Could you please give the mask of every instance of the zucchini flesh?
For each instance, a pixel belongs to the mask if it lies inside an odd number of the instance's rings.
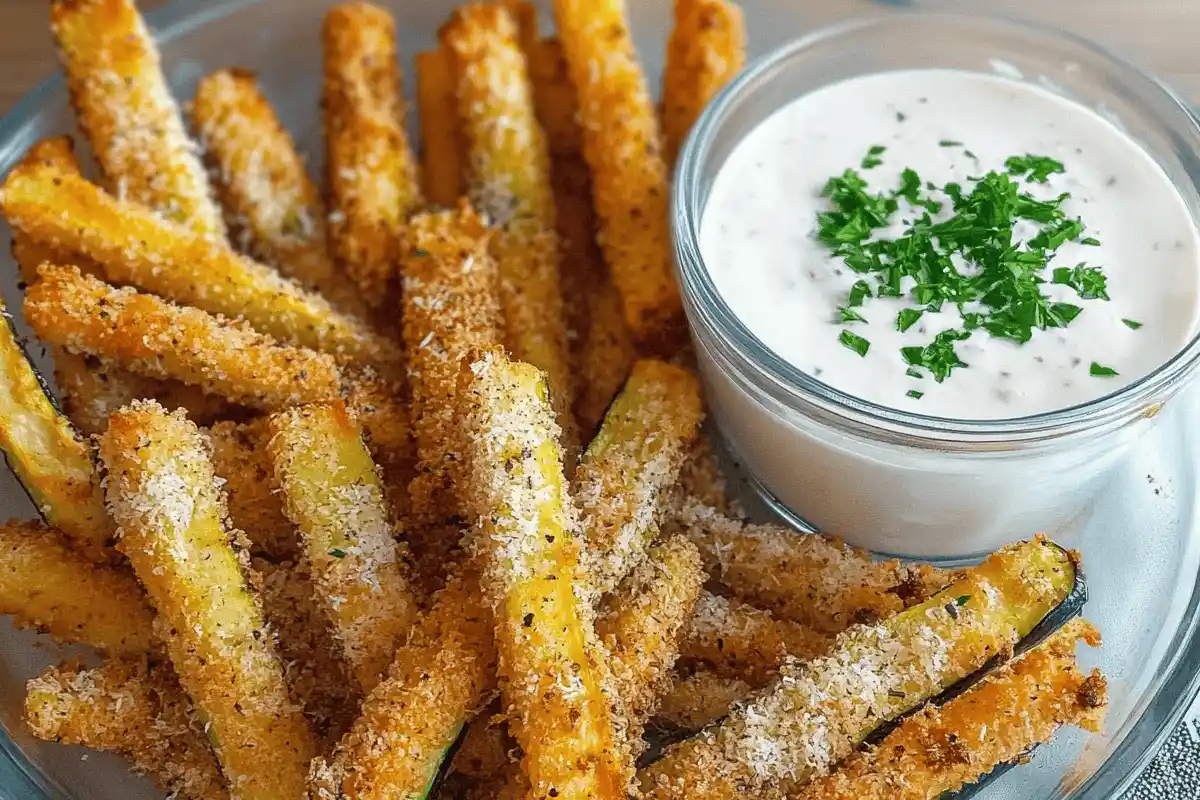
[[[112,530],[105,511],[101,487],[91,449],[60,412],[47,385],[35,369],[18,341],[10,318],[0,300],[0,406],[0,447],[7,462],[44,519],[62,531],[91,557],[101,561],[111,552]]]
[[[1076,569],[1070,554],[1041,537],[1000,551],[928,601],[875,625],[853,628],[840,637],[833,654],[804,664],[786,664],[775,687],[736,709],[727,719],[667,751],[665,757],[638,773],[647,798],[735,798],[749,791],[794,789],[848,755],[875,729],[917,707],[986,665],[996,656],[1008,653],[1076,592]]]

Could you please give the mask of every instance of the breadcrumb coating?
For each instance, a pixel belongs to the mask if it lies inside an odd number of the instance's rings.
[[[274,267],[309,290],[320,293],[342,311],[364,318],[369,310],[352,283],[346,280],[327,252],[327,228],[322,198],[291,138],[260,89],[255,74],[244,70],[223,68],[201,79],[190,109],[232,238],[241,250]]]
[[[271,411],[304,402],[318,402],[339,397],[339,369],[331,356],[302,348],[283,345],[239,322],[230,321],[195,308],[176,306],[151,294],[140,293],[131,288],[118,289],[80,273],[76,268],[45,265],[39,270],[40,281],[27,289],[24,309],[28,323],[41,339],[74,352],[108,359],[129,370],[150,377],[182,381],[249,406]]]
[[[728,714],[733,704],[746,698],[753,692],[753,686],[739,679],[723,677],[708,669],[699,669],[687,677],[677,676],[669,689],[662,694],[655,712],[654,725],[669,729],[698,731],[718,719]]]
[[[641,561],[656,532],[661,497],[676,483],[680,468],[696,435],[703,414],[701,388],[698,379],[687,370],[658,361],[644,360],[637,363],[624,390],[611,407],[601,429],[584,454],[575,478],[575,498],[588,544],[586,549],[587,569],[599,595],[611,591],[628,572]]]
[[[464,146],[458,115],[454,59],[447,49],[439,48],[416,54],[414,61],[417,83],[417,99],[421,132],[420,150],[422,183],[424,194],[430,203],[444,207],[453,207],[466,192]]]
[[[72,664],[51,668],[27,683],[24,720],[37,738],[113,752],[128,759],[136,772],[150,776],[163,791],[182,800],[230,800],[231,795],[201,723],[169,666],[149,666],[145,661],[112,659],[91,670]]]
[[[114,656],[139,656],[156,649],[152,637],[154,613],[146,601],[144,593],[131,573],[118,567],[99,565],[68,546],[62,533],[40,522],[14,520],[0,525],[0,614],[11,616],[16,626],[45,632],[60,642],[85,644]]]
[[[379,681],[415,618],[418,604],[408,580],[406,565],[395,541],[391,514],[376,467],[363,443],[358,424],[340,402],[291,409],[272,416],[268,424],[270,457],[273,461],[276,481],[282,490],[285,512],[299,530],[319,601],[323,604],[358,688],[367,694]]]
[[[313,735],[300,710],[289,697],[271,631],[265,625],[260,601],[247,584],[248,561],[225,524],[225,501],[213,471],[207,444],[199,430],[180,413],[168,414],[156,403],[144,400],[115,413],[99,445],[107,471],[106,488],[110,515],[119,527],[119,549],[128,559],[158,612],[157,634],[163,639],[181,684],[206,720],[226,777],[244,799],[298,797],[303,793],[308,765],[316,751]]]
[[[273,465],[267,446],[269,439],[264,418],[241,424],[230,421],[218,422],[206,430],[211,447],[214,472],[222,482],[227,499],[227,510],[232,527],[245,533],[252,553],[282,561],[294,559],[299,551],[298,535],[294,526],[284,514]]]
[[[416,472],[416,455],[412,421],[407,400],[408,391],[405,385],[383,379],[368,370],[360,372],[343,370],[343,397],[347,405],[355,414],[365,442],[375,463],[379,466],[387,498],[397,524],[407,531],[409,516],[409,486]]]
[[[243,318],[259,332],[300,345],[325,351],[345,360],[371,365],[380,370],[399,373],[403,361],[400,348],[358,320],[336,312],[325,299],[307,292],[272,269],[177,225],[164,221],[142,208],[109,195],[77,175],[70,174],[49,165],[22,165],[10,172],[0,190],[0,209],[13,227],[31,237],[59,249],[82,254],[101,265],[109,282],[133,286],[215,314]]]
[[[155,40],[132,0],[53,0],[50,6],[50,26],[57,43],[76,119],[85,133],[111,192],[215,240],[224,239],[225,229],[194,143],[189,139],[178,107],[168,89]]]
[[[350,2],[332,7],[325,17],[322,33],[324,68],[322,103],[330,209],[330,232],[335,252],[367,303],[377,306],[394,301],[396,266],[400,251],[400,235],[410,216],[423,205],[414,157],[405,132],[405,112],[393,16],[381,7],[363,2]]]
[[[496,619],[495,635],[502,694],[512,733],[524,751],[522,765],[532,787],[531,796],[594,800],[625,798],[627,784],[615,722],[605,693],[606,671],[593,626],[588,598],[578,591],[580,534],[566,494],[558,435],[544,377],[532,366],[511,361],[495,351],[481,354],[470,365],[471,374],[472,508],[481,521],[471,540],[484,569],[483,591]]]
[[[667,56],[663,79],[661,118],[667,165],[673,165],[686,137],[704,109],[712,99],[743,67],[746,57],[746,34],[741,8],[728,0],[674,0],[674,27],[667,44]]]
[[[557,159],[561,157],[581,157],[583,152],[583,138],[579,115],[580,108],[579,97],[571,78],[568,65],[561,43],[555,37],[535,40],[526,47],[526,56],[534,97],[536,112],[546,137],[551,152]]]
[[[579,96],[584,153],[592,171],[594,202],[601,226],[600,243],[613,278],[622,295],[625,317],[637,340],[654,351],[671,352],[682,339],[684,327],[682,304],[672,271],[669,228],[668,172],[663,160],[657,116],[629,33],[624,0],[555,0],[554,7],[568,69]]]

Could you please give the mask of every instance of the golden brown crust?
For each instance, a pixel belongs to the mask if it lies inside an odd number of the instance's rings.
[[[269,440],[265,420],[260,418],[243,424],[230,421],[219,422],[208,428],[207,433],[211,446],[215,474],[224,482],[229,518],[232,526],[246,534],[252,553],[264,555],[280,561],[290,560],[296,557],[299,548],[297,531],[284,513],[267,445]]]
[[[667,44],[667,58],[663,78],[662,125],[667,165],[672,165],[687,135],[705,107],[718,91],[740,71],[745,62],[746,35],[741,9],[730,0],[675,0],[674,27]]]
[[[579,94],[585,156],[592,170],[594,204],[601,224],[601,244],[615,284],[621,291],[626,319],[636,338],[649,348],[671,353],[681,340],[684,326],[681,297],[672,272],[669,237],[668,176],[662,157],[657,117],[631,39],[621,0],[554,0],[560,37],[572,80]]]
[[[672,685],[660,698],[655,714],[655,724],[665,728],[689,731],[698,731],[728,713],[733,704],[748,697],[754,689],[741,679],[721,677],[711,670],[701,669],[688,676],[676,676]]]
[[[39,270],[40,280],[26,291],[25,312],[29,324],[43,340],[75,352],[108,359],[133,372],[155,378],[179,380],[247,405],[266,410],[278,409],[304,402],[317,402],[337,398],[340,390],[338,369],[332,357],[306,349],[281,345],[244,325],[192,308],[176,306],[152,295],[139,293],[130,288],[116,289],[96,279],[82,275],[76,268],[45,265]]]
[[[539,39],[525,48],[537,116],[545,132],[550,150],[556,158],[583,156],[582,133],[579,121],[579,98],[569,72],[569,68],[560,43],[556,38]]]
[[[50,7],[51,27],[57,42],[76,116],[103,171],[111,191],[214,240],[223,239],[225,231],[219,209],[212,199],[207,178],[185,129],[180,112],[167,87],[155,41],[132,0],[55,0]]]
[[[308,289],[319,292],[342,311],[364,317],[368,309],[351,283],[346,280],[327,253],[327,235],[323,201],[291,137],[260,90],[254,74],[241,70],[217,70],[201,80],[190,108],[231,234],[240,249],[273,266]]]
[[[429,202],[444,207],[451,207],[466,193],[464,148],[461,138],[455,85],[456,79],[452,57],[447,50],[439,48],[418,53],[414,61],[417,81],[417,96],[421,130],[421,170],[424,192]]]
[[[327,179],[330,195],[330,232],[335,252],[367,302],[375,306],[394,299],[396,262],[400,252],[400,234],[408,219],[422,204],[415,161],[406,136],[394,18],[384,9],[364,2],[348,2],[330,9],[325,18],[322,33],[324,53],[324,83],[322,93]]]

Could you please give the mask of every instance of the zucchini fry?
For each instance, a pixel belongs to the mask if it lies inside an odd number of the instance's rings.
[[[154,39],[132,0],[54,0],[50,7],[51,27],[57,42],[73,106],[111,191],[203,236],[222,241],[225,233],[220,211],[212,198],[205,171],[187,134],[179,110],[168,89]]]
[[[698,546],[710,574],[737,597],[826,634],[838,634],[854,623],[881,619],[902,610],[907,604],[924,599],[951,580],[945,573],[923,564],[904,565],[897,561],[874,562],[865,551],[853,548],[836,539],[814,535],[798,535],[792,530],[773,525],[756,525],[734,520],[693,501],[678,509],[667,529],[677,528]]]
[[[154,615],[132,574],[114,567],[99,565],[67,546],[61,533],[41,523],[24,521],[11,521],[0,526],[0,614],[11,615],[17,627],[38,629],[65,643],[83,643],[115,656],[136,656],[148,653],[153,649],[152,634]]]
[[[670,248],[668,178],[662,154],[658,119],[629,33],[623,0],[555,0],[554,5],[562,46],[579,99],[584,153],[592,172],[594,201],[601,228],[600,240],[612,277],[622,296],[626,319],[636,338],[647,347],[672,353],[683,333],[682,302],[672,272]]]
[[[391,372],[401,372],[401,350],[360,321],[334,311],[325,299],[306,292],[271,268],[239,255],[229,248],[159,218],[140,207],[110,196],[78,175],[69,174],[53,166],[21,164],[8,175],[0,192],[0,209],[14,229],[59,249],[81,254],[101,265],[109,282],[135,286],[174,301],[233,318],[240,317],[265,334]]]
[[[712,429],[702,430],[681,470],[679,482],[668,502],[668,508],[677,509],[693,504],[711,508],[723,515],[733,517],[741,516],[739,506],[727,498],[727,483],[713,448]]]
[[[327,175],[331,206],[330,233],[335,253],[367,302],[377,307],[393,296],[395,270],[400,251],[400,236],[410,217],[423,203],[414,158],[406,136],[394,21],[386,10],[361,1],[334,6],[325,17],[322,33],[324,60],[324,81],[322,93]]]
[[[305,349],[280,344],[240,323],[193,308],[177,306],[150,294],[137,293],[133,288],[116,289],[92,277],[82,275],[76,268],[45,265],[39,270],[40,281],[27,289],[24,314],[31,328],[45,341],[71,351],[109,359],[129,370],[149,377],[184,381],[249,406],[271,411],[304,402],[318,402],[338,397],[340,389],[338,368],[332,356]]]
[[[723,677],[708,669],[701,669],[686,677],[677,677],[671,687],[662,694],[655,712],[654,725],[671,730],[698,731],[728,713],[733,704],[750,696],[754,688],[740,679]]]
[[[144,661],[114,659],[90,670],[70,664],[50,669],[28,682],[24,718],[29,728],[37,738],[117,753],[130,760],[135,772],[151,776],[162,791],[184,800],[228,800],[231,796],[200,721],[169,667],[150,668]]]
[[[901,724],[876,747],[854,755],[831,774],[819,779],[790,796],[795,800],[932,800],[974,782],[1002,764],[1021,759],[1033,746],[1049,742],[1058,728],[1068,724],[1099,732],[1107,703],[1106,681],[1096,669],[1086,676],[1078,670],[1074,652],[1078,639],[1098,647],[1099,635],[1084,622],[1075,621],[1040,646],[992,673],[978,686],[940,707],[929,706]]]
[[[459,117],[468,153],[468,192],[475,207],[502,230],[493,240],[493,253],[498,263],[507,345],[516,358],[545,371],[569,466],[573,462],[579,439],[572,411],[574,391],[559,275],[559,251],[548,147],[534,110],[533,92],[514,21],[503,7],[477,3],[459,8],[439,34],[444,47],[454,56]]]
[[[323,603],[358,688],[366,693],[376,686],[391,660],[394,650],[411,625],[418,608],[397,548],[383,487],[357,425],[341,401],[292,409],[274,415],[269,422],[269,448],[277,483],[282,488],[285,512],[299,530],[319,601]]]
[[[113,415],[99,449],[107,470],[108,508],[122,535],[118,547],[128,558],[158,612],[159,632],[186,691],[205,720],[225,775],[243,798],[299,797],[303,794],[308,764],[315,754],[314,736],[299,709],[290,700],[270,630],[265,626],[260,602],[246,583],[247,558],[230,544],[231,535],[224,525],[225,505],[202,434],[181,414],[168,414],[155,402],[135,403]]]
[[[674,0],[674,27],[667,45],[667,56],[663,79],[662,126],[667,166],[673,165],[685,139],[704,108],[722,87],[732,79],[745,63],[746,34],[741,9],[729,0]]]
[[[660,498],[676,481],[680,467],[697,434],[704,409],[699,381],[688,370],[661,362],[645,360],[638,362],[625,388],[609,410],[602,427],[583,457],[575,478],[575,495],[588,543],[587,552],[589,574],[599,596],[612,590],[630,569],[640,563],[657,529],[656,525]]]
[[[0,446],[6,460],[45,520],[58,528],[91,559],[103,562],[111,559],[114,531],[105,511],[103,494],[91,449],[58,411],[46,386],[35,371],[17,341],[11,320],[0,299]]]
[[[215,474],[222,480],[227,499],[227,510],[232,527],[245,533],[250,544],[250,552],[283,561],[295,558],[299,550],[298,536],[295,528],[285,515],[267,444],[269,440],[264,419],[241,424],[230,421],[220,422],[207,429]]]
[[[327,253],[327,230],[322,198],[291,138],[262,92],[253,73],[236,70],[217,70],[200,81],[190,111],[200,137],[229,229],[240,249],[276,268],[308,289],[320,293],[342,311],[362,317],[368,309],[353,285],[346,281]]]
[[[681,649],[682,657],[706,662],[721,676],[739,678],[757,687],[768,683],[788,657],[806,661],[828,653],[833,648],[833,638],[791,621],[776,618],[769,612],[749,605],[705,592],[701,595],[687,629]]]
[[[646,798],[732,798],[764,790],[783,797],[843,759],[880,724],[902,715],[982,667],[992,657],[1005,654],[1071,593],[1076,577],[1071,555],[1042,538],[999,551],[927,602],[874,625],[857,626],[842,634],[830,655],[806,663],[786,662],[774,686],[735,708],[722,723],[668,750],[664,757],[638,774]]]
[[[451,208],[465,193],[465,168],[456,94],[456,81],[453,58],[447,50],[439,48],[418,53],[415,57],[418,105],[421,131],[421,170],[424,193],[430,203]]]
[[[583,138],[579,118],[579,97],[569,73],[569,69],[561,44],[557,39],[547,38],[530,43],[525,49],[537,116],[545,132],[549,148],[556,159],[564,157],[581,157],[583,152]]]
[[[401,398],[407,396],[407,389],[365,371],[358,373],[343,370],[343,393],[347,406],[353,410],[362,429],[363,437],[373,459],[380,468],[388,500],[397,522],[407,521],[409,514],[409,485],[415,473],[415,446],[408,406]]]
[[[533,789],[530,796],[598,800],[626,797],[626,781],[613,716],[605,695],[605,673],[586,601],[574,592],[579,573],[579,536],[566,493],[556,429],[543,376],[533,366],[508,361],[501,353],[484,353],[470,365],[472,379],[473,505],[481,520],[472,540],[484,567],[483,593],[495,616],[502,695],[508,710],[511,731],[524,750],[523,767]]]
[[[334,800],[338,798],[424,798],[448,751],[469,719],[488,702],[495,688],[496,657],[492,639],[493,618],[481,602],[478,576],[464,569],[437,595],[432,610],[415,625],[410,640],[397,649],[388,677],[364,700],[359,717],[327,758],[314,761],[308,795],[316,800]]]

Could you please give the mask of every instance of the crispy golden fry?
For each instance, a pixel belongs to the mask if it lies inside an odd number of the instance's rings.
[[[421,170],[424,193],[430,203],[446,207],[454,206],[466,190],[465,177],[464,150],[459,123],[453,58],[447,50],[440,48],[418,53],[415,57],[418,105],[421,130]]]
[[[382,484],[362,438],[358,425],[341,401],[286,410],[269,419],[269,447],[276,479],[283,492],[285,512],[299,530],[319,601],[323,603],[357,686],[366,694],[378,683],[414,619],[418,607],[397,546]]]
[[[497,267],[489,252],[489,231],[475,212],[465,205],[457,210],[417,215],[409,226],[410,248],[403,261],[404,333],[412,390],[411,414],[419,468],[410,488],[411,512],[414,518],[410,538],[420,574],[438,574],[458,540],[465,516],[458,488],[462,484],[466,447],[462,422],[466,414],[465,401],[459,394],[460,365],[473,349],[498,345],[501,337]]]
[[[702,669],[685,678],[678,678],[670,688],[661,697],[655,713],[656,726],[683,730],[698,731],[728,713],[733,704],[748,697],[753,690],[749,684],[737,678],[726,678],[706,669]]]
[[[727,497],[727,483],[713,448],[713,432],[711,428],[702,430],[681,470],[679,480],[668,503],[670,508],[681,508],[690,504],[697,504],[711,508],[725,516],[741,517],[739,506]]]
[[[326,153],[326,170],[331,203],[330,230],[334,251],[368,303],[379,306],[392,297],[401,233],[410,216],[422,205],[415,161],[404,128],[405,112],[401,89],[394,20],[386,10],[364,2],[349,2],[332,8],[326,16],[322,33],[324,52],[324,80],[322,99]]]
[[[789,620],[777,619],[768,611],[706,592],[701,595],[687,629],[681,648],[681,656],[706,662],[720,675],[739,678],[756,687],[767,684],[789,656],[801,660],[810,660],[829,652],[833,645],[833,638]]]
[[[574,391],[559,275],[559,249],[547,143],[535,114],[532,89],[515,22],[502,6],[477,4],[461,7],[439,33],[444,47],[454,56],[459,117],[468,154],[468,190],[475,207],[502,230],[492,243],[498,265],[507,344],[511,353],[545,372],[570,465],[579,441],[572,411]]]
[[[306,292],[274,270],[176,225],[164,221],[136,205],[113,198],[80,177],[47,165],[22,165],[10,172],[0,192],[0,208],[13,228],[62,250],[80,253],[102,265],[107,279],[114,283],[133,285],[183,304],[232,317],[241,317],[262,333],[394,373],[402,371],[401,349],[356,319],[337,313],[323,298]]]
[[[24,719],[35,736],[43,739],[118,753],[130,760],[136,772],[151,776],[162,791],[182,800],[228,800],[231,796],[203,727],[172,671],[167,666],[149,667],[144,661],[113,659],[92,670],[70,665],[52,668],[28,682]]]
[[[662,362],[645,360],[637,364],[624,390],[608,412],[602,428],[585,453],[575,479],[575,494],[587,540],[588,571],[599,595],[611,591],[630,569],[641,561],[655,533],[661,496],[675,483],[681,465],[694,440],[703,413],[700,383],[689,371]]]
[[[310,290],[316,290],[342,311],[365,317],[368,308],[351,283],[347,282],[327,252],[327,229],[322,198],[290,136],[263,95],[252,72],[220,69],[200,81],[190,110],[210,166],[229,229],[242,250],[271,265]]]
[[[241,424],[230,421],[216,423],[207,430],[212,449],[214,472],[223,482],[231,526],[245,533],[250,543],[251,552],[280,560],[288,560],[296,557],[299,551],[298,535],[294,527],[284,514],[273,465],[267,446],[269,440],[264,419],[260,419]]]
[[[574,591],[579,575],[579,535],[566,492],[556,427],[542,374],[532,366],[509,361],[501,352],[484,353],[470,365],[472,400],[472,506],[481,523],[471,539],[485,568],[483,588],[496,620],[496,646],[499,653],[502,696],[507,707],[511,731],[524,750],[523,768],[533,788],[531,796],[597,800],[625,798],[626,784],[614,722],[604,691],[606,673],[586,602]]]
[[[409,485],[414,475],[416,455],[411,421],[407,404],[401,399],[407,395],[406,389],[367,372],[359,373],[343,371],[343,393],[347,406],[353,410],[362,429],[363,437],[374,461],[380,468],[388,500],[397,521],[407,521],[409,508]]]
[[[112,191],[202,235],[222,240],[225,232],[218,206],[213,202],[205,172],[166,83],[155,42],[132,0],[55,0],[51,4],[51,27],[57,41],[75,112]]]
[[[1041,538],[1002,550],[965,574],[962,579],[924,603],[875,625],[858,626],[841,635],[831,654],[806,663],[787,661],[774,684],[745,703],[738,704],[720,725],[669,749],[663,758],[638,773],[645,798],[732,798],[762,792],[782,798],[852,753],[864,737],[885,721],[899,717],[983,666],[990,658],[1006,653],[1069,595],[1076,581],[1072,555]]]
[[[571,79],[561,43],[556,39],[551,38],[535,41],[525,48],[537,116],[545,132],[550,150],[556,158],[581,156],[583,151],[583,139],[579,119],[579,96]]]
[[[679,529],[699,548],[709,573],[737,597],[822,632],[836,635],[853,623],[879,620],[923,599],[951,580],[950,576],[927,565],[872,560],[867,553],[831,538],[813,535],[798,535],[792,530],[773,525],[754,525],[731,519],[693,500],[674,510],[668,530]]]
[[[136,292],[133,288],[116,289],[92,277],[82,275],[76,268],[45,265],[39,271],[41,280],[26,291],[25,318],[40,338],[70,351],[109,359],[134,372],[151,377],[184,381],[250,406],[268,410],[281,409],[301,402],[319,402],[339,397],[339,371],[333,357],[303,348],[283,345],[239,322],[230,321],[195,308],[176,306],[155,296]]]
[[[489,698],[495,687],[495,652],[492,639],[492,617],[481,602],[478,576],[466,570],[453,578],[437,597],[432,610],[415,625],[410,640],[397,650],[387,678],[364,700],[360,716],[326,759],[318,759],[313,765],[309,796],[315,800],[336,800],[340,798],[423,798],[444,757],[466,722]]]
[[[17,627],[38,629],[65,643],[83,643],[115,656],[136,656],[151,652],[154,614],[146,602],[141,588],[131,574],[119,568],[99,565],[67,546],[61,533],[39,522],[11,521],[0,526],[0,614],[11,615]]]
[[[1107,703],[1106,681],[1096,669],[1086,676],[1076,668],[1075,645],[1079,639],[1098,647],[1099,635],[1086,623],[1077,620],[1039,647],[990,674],[981,684],[941,707],[928,706],[901,724],[876,747],[854,755],[830,775],[820,778],[792,795],[793,800],[932,800],[978,780],[1000,764],[1019,759],[1034,745],[1049,742],[1058,728],[1069,724],[1099,732]]]
[[[648,347],[670,353],[677,346],[683,332],[683,312],[679,291],[672,274],[669,229],[668,175],[663,159],[657,118],[628,30],[623,0],[555,0],[554,8],[571,78],[579,94],[584,153],[592,172],[595,207],[601,226],[601,242],[611,274],[622,295],[625,316],[636,338]]]
[[[679,654],[680,640],[701,590],[704,576],[698,551],[682,537],[671,537],[649,551],[646,561],[633,571],[602,604],[596,631],[609,654],[619,699],[632,739],[636,740],[669,680],[669,672]]]
[[[535,4],[526,0],[502,0],[501,5],[511,17],[516,26],[519,42],[522,48],[526,50],[539,39],[539,13]]]
[[[586,388],[579,399],[578,412],[581,427],[586,431],[594,430],[600,425],[609,406],[630,375],[636,361],[637,349],[623,314],[620,294],[609,279],[603,279],[595,288],[590,318],[581,349],[580,366]]]
[[[662,126],[667,165],[672,165],[687,135],[705,107],[718,91],[740,71],[745,62],[746,35],[741,9],[729,0],[675,0],[673,31],[668,41],[666,65],[663,78]]]
[[[9,317],[0,298],[0,446],[7,462],[45,519],[57,527],[91,559],[101,562],[111,560],[115,555],[111,548],[114,531],[105,512],[103,492],[90,448],[54,406],[48,391],[18,343]]]
[[[122,535],[118,547],[128,558],[158,612],[158,629],[184,688],[206,720],[225,774],[243,798],[299,797],[303,794],[308,763],[316,753],[312,733],[299,709],[290,701],[271,633],[265,625],[261,605],[245,582],[246,558],[230,544],[230,533],[224,526],[225,504],[201,432],[181,414],[170,415],[154,402],[139,402],[116,413],[101,440],[100,452],[107,469],[108,508]]]

